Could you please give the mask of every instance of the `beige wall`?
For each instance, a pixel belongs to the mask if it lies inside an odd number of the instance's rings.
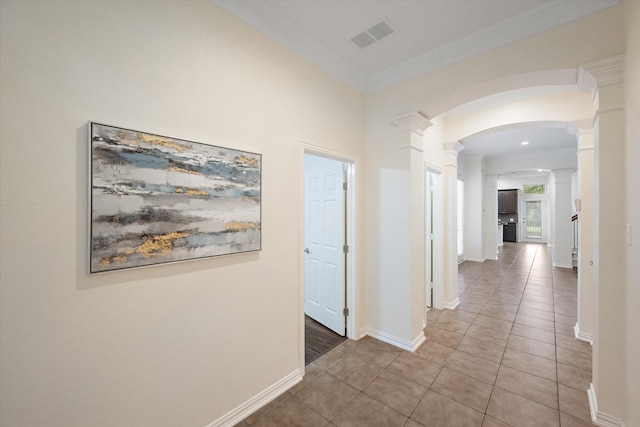
[[[212,422],[302,367],[300,264],[300,141],[315,144],[362,159],[364,134],[364,96],[205,1],[1,2],[1,229],[1,425],[6,426],[143,426],[203,426]],[[89,120],[202,142],[263,153],[263,251],[256,253],[91,276],[87,274],[87,124]]]
[[[624,0],[625,13],[626,45],[624,78],[625,96],[626,128],[626,152],[627,188],[626,198],[627,204],[627,223],[632,225],[631,246],[627,246],[627,341],[628,349],[626,362],[628,383],[627,400],[628,413],[624,425],[631,426],[640,425],[640,406],[637,399],[640,394],[640,264],[640,194],[636,185],[640,182],[640,1]]]

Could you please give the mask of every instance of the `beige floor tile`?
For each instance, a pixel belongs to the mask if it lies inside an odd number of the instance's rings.
[[[483,414],[471,408],[439,394],[433,391],[429,390],[419,404],[410,418],[425,426],[469,427],[481,426]]]
[[[463,335],[465,334],[471,323],[465,322],[458,320],[451,319],[441,316],[434,322],[433,326],[442,329],[457,333]]]
[[[481,340],[498,344],[502,346],[506,345],[509,336],[509,332],[492,329],[474,324],[469,329],[466,334],[466,336]]]
[[[524,300],[520,302],[520,307],[521,307],[529,309],[533,309],[550,312],[554,313],[554,309],[553,304],[548,304],[530,301]]]
[[[443,310],[441,316],[441,317],[446,319],[457,320],[469,323],[472,323],[475,318],[478,314],[463,311],[459,310]]]
[[[570,336],[565,335],[561,334],[556,334],[556,345],[562,347],[568,348],[573,350],[582,352],[587,353],[590,355],[592,354],[592,348],[590,344],[584,341],[578,340],[574,335]]]
[[[577,351],[561,346],[557,346],[556,350],[557,352],[557,358],[558,362],[576,367],[587,371],[591,371],[592,367],[592,357],[590,353],[580,352],[582,351]]]
[[[502,365],[496,380],[495,386],[550,407],[554,409],[558,409],[558,386],[556,382],[512,368]]]
[[[558,385],[559,391],[559,397],[560,411],[587,422],[591,420],[588,398],[586,390],[582,391],[560,384]]]
[[[328,425],[329,421],[315,412],[295,397],[291,397],[271,410],[250,426],[257,427],[270,427],[274,426],[291,427],[320,427]]]
[[[467,336],[465,336],[458,345],[457,349],[483,358],[495,363],[500,363],[505,347],[501,345],[480,340]]]
[[[439,375],[431,386],[430,389],[484,413],[490,398],[493,386],[484,382],[447,368],[443,368]]]
[[[352,353],[344,357],[326,371],[333,376],[360,390],[362,390],[375,378],[386,365],[381,362],[359,354]]]
[[[408,419],[404,425],[403,427],[426,427],[422,425],[411,419]]]
[[[518,314],[515,319],[515,323],[530,326],[552,332],[555,332],[555,323],[552,319],[551,321],[543,319],[536,317],[527,316],[523,314]]]
[[[560,422],[558,411],[505,390],[496,387],[493,392],[486,414],[513,426],[524,427],[558,427]]]
[[[430,386],[437,375],[441,368],[440,364],[422,358],[411,353],[403,353],[395,359],[394,362],[387,367],[387,371],[395,374],[418,383],[426,387]]]
[[[349,385],[326,373],[324,373],[297,392],[294,395],[317,413],[330,420],[359,393],[357,389]]]
[[[427,326],[424,332],[427,339],[431,340],[440,344],[451,348],[455,348],[463,337],[463,335],[441,329],[433,327]]]
[[[516,335],[555,345],[556,339],[555,334],[552,332],[516,323],[515,322],[511,332],[512,335]]]
[[[555,319],[553,312],[544,311],[530,308],[521,307],[517,313],[532,317],[539,318],[550,321],[554,321]]]
[[[575,328],[574,330],[575,325],[571,325],[560,323],[556,323],[556,334],[559,335],[563,335],[568,337],[575,338]]]
[[[448,368],[474,378],[478,379],[490,384],[494,384],[500,365],[497,363],[491,362],[487,360],[459,350],[455,350],[447,361],[445,365]]]
[[[375,427],[402,427],[407,419],[407,417],[365,394],[360,394],[354,399],[331,421],[338,427],[370,426]]]
[[[507,424],[503,422],[491,417],[487,415],[485,415],[482,425],[482,427],[512,427]]]
[[[516,316],[516,311],[509,311],[495,307],[489,307],[485,306],[479,314],[479,315],[486,316],[505,321],[512,323]]]
[[[561,412],[560,416],[561,420],[561,427],[591,427],[596,426],[590,421],[585,421],[577,418],[565,413]]]
[[[502,320],[484,315],[479,314],[474,321],[473,324],[478,326],[482,326],[486,328],[493,329],[499,332],[505,333],[509,333],[513,325],[513,323],[509,321]]]
[[[529,338],[511,334],[509,338],[507,345],[508,348],[535,355],[551,360],[556,360],[556,349],[553,344],[549,344]]]
[[[437,363],[443,365],[446,361],[454,349],[443,345],[430,339],[428,339],[413,353],[417,356]]]
[[[576,324],[577,318],[576,316],[568,316],[557,313],[555,315],[555,322],[560,323],[567,324],[573,326]]]
[[[507,348],[502,361],[502,365],[523,371],[553,381],[557,381],[556,368],[556,362],[548,359],[511,349],[512,348]]]
[[[557,363],[558,377],[558,383],[580,390],[587,390],[592,382],[592,376],[591,371],[587,371],[568,365]]]
[[[404,415],[408,416],[410,415],[426,392],[427,388],[419,384],[388,371],[383,371],[377,378],[370,383],[364,391],[366,394],[374,398]]]

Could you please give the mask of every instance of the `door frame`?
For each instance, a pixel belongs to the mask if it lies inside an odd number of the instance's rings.
[[[431,271],[433,275],[433,297],[431,301],[431,307],[437,309],[444,309],[443,286],[443,278],[442,257],[444,252],[442,239],[443,215],[442,171],[442,169],[436,166],[427,163],[425,169],[425,230],[428,234],[429,226],[429,222],[432,218],[434,225],[434,231],[433,262],[431,262],[431,251],[429,237],[427,233],[425,243],[425,304],[429,297],[427,294],[431,288],[430,279]],[[428,184],[429,174],[434,174],[437,178],[436,185],[432,199],[428,193]],[[429,203],[433,203],[433,218],[430,217]]]
[[[346,274],[345,287],[346,297],[345,304],[350,313],[346,320],[346,337],[354,340],[359,338],[357,316],[358,299],[357,285],[357,271],[356,267],[357,253],[357,187],[356,176],[358,168],[358,158],[329,149],[306,143],[301,141],[299,156],[299,216],[300,220],[299,231],[298,270],[299,284],[298,288],[299,324],[299,340],[300,344],[299,363],[304,373],[305,363],[305,330],[304,295],[305,291],[304,262],[305,234],[305,211],[304,207],[305,189],[305,173],[304,160],[305,154],[309,154],[328,158],[342,162],[347,165],[346,172],[347,187],[346,202],[346,244],[349,248],[345,262]]]
[[[544,195],[523,194],[521,206],[522,218],[519,218],[519,221],[522,226],[521,229],[521,242],[532,243],[548,243],[549,228],[549,224],[547,220],[548,216],[548,211],[546,194]],[[526,229],[527,225],[526,220],[526,216],[527,212],[526,207],[526,202],[537,202],[541,202],[541,221],[542,235],[540,239],[534,239],[528,238]]]

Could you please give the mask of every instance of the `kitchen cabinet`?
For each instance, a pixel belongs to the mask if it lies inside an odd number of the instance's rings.
[[[517,240],[517,235],[516,224],[514,223],[509,223],[502,226],[504,227],[503,234],[503,241],[508,242],[516,242]]]
[[[518,213],[518,197],[517,190],[500,190],[498,193],[498,213]]]

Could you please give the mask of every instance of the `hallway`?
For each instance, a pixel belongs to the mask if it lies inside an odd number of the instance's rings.
[[[355,342],[348,340],[307,366],[305,379],[273,402],[245,419],[239,426],[430,426],[551,426],[574,427],[591,425],[586,391],[591,381],[591,345],[574,339],[573,330],[576,320],[576,270],[552,268],[550,253],[546,245],[506,243],[500,248],[499,261],[465,262],[459,265],[460,304],[456,310],[429,310],[425,334],[428,340],[413,354],[368,337]]]

